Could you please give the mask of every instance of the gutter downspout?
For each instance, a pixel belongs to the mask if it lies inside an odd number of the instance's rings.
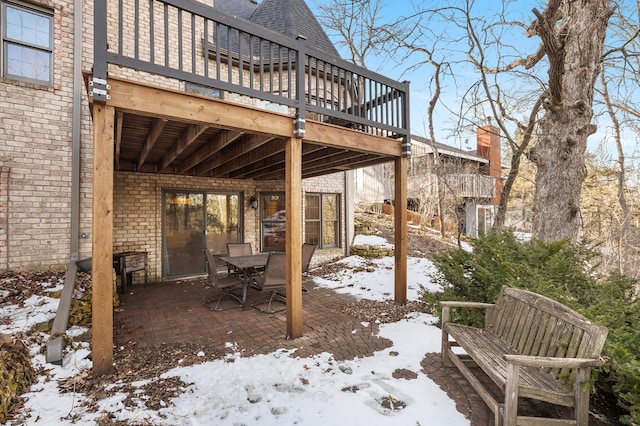
[[[70,232],[70,258],[66,273],[64,286],[52,328],[51,337],[47,345],[46,362],[62,365],[64,342],[64,337],[68,324],[68,318],[70,310],[77,269],[77,262],[79,254],[79,227],[80,217],[79,213],[80,193],[80,157],[81,135],[81,120],[82,60],[82,0],[74,0],[74,23],[73,64],[72,137],[72,154]]]
[[[70,261],[74,262],[78,260],[79,252],[79,225],[80,217],[79,213],[80,193],[80,157],[81,135],[81,102],[82,98],[81,94],[82,86],[82,17],[82,0],[74,0],[74,41],[73,80],[72,130],[72,169],[71,198]]]

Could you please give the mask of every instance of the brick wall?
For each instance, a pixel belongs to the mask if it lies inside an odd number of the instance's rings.
[[[155,174],[149,174],[126,172],[116,172],[114,178],[114,253],[129,251],[145,251],[149,253],[149,279],[153,281],[160,281],[162,274],[161,262],[162,244],[162,194],[164,189],[178,190],[209,191],[235,191],[247,194],[253,194],[255,187],[253,181],[241,181],[225,179],[216,179]],[[247,207],[245,202],[244,209],[244,220],[245,242],[252,242],[256,247],[255,229],[257,229],[256,218],[257,212]]]
[[[148,174],[128,172],[116,172],[114,178],[114,253],[130,251],[145,251],[149,253],[149,280],[160,281],[162,274],[162,194],[164,189],[204,191],[229,191],[244,192],[245,202],[243,206],[244,218],[244,241],[252,243],[253,247],[260,247],[259,241],[260,235],[259,210],[252,210],[246,202],[252,194],[264,191],[284,191],[284,182],[278,181],[256,182],[249,180],[243,181],[224,179],[216,179],[157,174]],[[303,184],[303,191],[315,192],[342,193],[344,188],[343,173],[305,180]],[[314,259],[314,264],[332,259],[343,254],[345,245],[344,228],[341,224],[341,248],[325,250],[317,250]],[[344,196],[341,205],[342,210],[341,214],[344,218]]]
[[[54,50],[53,85],[49,87],[0,77],[0,98],[4,101],[0,113],[0,236],[0,270],[17,270],[63,268],[70,258],[73,76],[73,0],[35,0],[33,4],[52,10],[54,17]],[[284,191],[283,182],[259,182],[260,188],[254,188],[255,183],[157,175],[147,175],[116,172],[114,194],[114,250],[118,251],[143,249],[150,252],[154,278],[160,277],[160,229],[162,188],[182,188],[243,190],[250,194],[264,190]],[[93,130],[86,89],[82,85],[81,114],[79,257],[91,257]],[[93,2],[83,1],[82,68],[85,72],[91,70],[93,58]],[[133,70],[110,67],[110,73],[150,84],[184,90],[183,84],[167,78],[150,76]],[[331,177],[315,178],[304,182],[304,191],[341,193],[345,190],[342,174],[338,174],[337,184]],[[245,206],[245,240],[257,247],[259,242],[258,212],[247,211]],[[317,253],[316,258],[331,259],[343,253],[346,244],[342,228],[341,248]],[[255,100],[245,97],[225,95],[225,99],[254,105]],[[345,200],[343,195],[341,202],[344,217]],[[110,1],[110,8],[118,2]]]
[[[70,225],[71,141],[72,83],[72,61],[73,1],[37,1],[37,4],[53,11],[54,31],[53,36],[54,48],[53,85],[49,86],[24,82],[0,77],[0,98],[3,104],[0,110],[0,169],[12,171],[2,172],[5,179],[4,217],[0,239],[5,241],[0,258],[0,269],[46,269],[63,265],[69,260]]]

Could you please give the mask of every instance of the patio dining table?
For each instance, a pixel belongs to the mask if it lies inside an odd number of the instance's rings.
[[[221,260],[230,265],[234,266],[237,270],[242,272],[243,287],[242,288],[242,306],[243,310],[246,310],[246,299],[252,273],[254,271],[259,268],[264,268],[266,265],[269,257],[269,253],[262,253],[251,255],[226,257],[220,257]]]

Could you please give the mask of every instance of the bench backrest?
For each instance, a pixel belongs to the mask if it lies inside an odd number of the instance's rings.
[[[546,357],[585,358],[599,358],[608,333],[607,328],[595,324],[583,316],[562,304],[547,297],[529,291],[503,286],[494,307],[487,312],[485,328],[499,337],[520,354]],[[573,372],[552,370],[552,374],[556,375],[570,376]]]

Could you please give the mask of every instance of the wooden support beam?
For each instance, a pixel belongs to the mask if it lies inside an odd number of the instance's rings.
[[[122,111],[169,119],[173,121],[183,121],[193,123],[208,123],[212,126],[256,133],[288,137],[293,133],[293,121],[291,116],[261,109],[249,107],[245,104],[240,104],[218,99],[209,98],[172,89],[154,87],[110,76],[109,83],[111,87],[109,104]]]
[[[400,157],[395,160],[395,176],[394,180],[395,188],[394,205],[395,233],[395,296],[394,298],[397,303],[404,304],[407,302],[407,258],[408,252],[407,243],[408,235],[407,212],[407,163],[408,161],[406,157]]]
[[[291,116],[218,99],[209,98],[176,90],[149,86],[134,82],[111,77],[108,84],[111,84],[109,105],[113,106],[120,111],[192,123],[198,123],[238,131],[287,138],[293,134],[293,121]],[[306,120],[304,142],[344,149],[378,154],[393,158],[402,156],[402,139],[397,139],[374,135],[330,124]]]
[[[309,162],[305,161],[304,164],[304,168],[305,172],[312,173],[316,171],[320,171],[343,166],[347,166],[372,159],[370,155],[363,153],[354,155],[353,153],[341,153],[324,158]],[[351,167],[348,167],[343,170],[347,170]]]
[[[287,143],[285,153],[286,158],[285,185],[286,231],[286,240],[285,247],[287,259],[286,263],[287,327],[287,338],[293,338],[302,337],[302,212],[302,189],[301,168],[302,160],[302,139],[290,138]]]
[[[307,120],[305,124],[305,142],[316,143],[325,146],[330,146],[342,149],[379,154],[392,157],[400,157],[402,154],[402,140],[382,137],[369,134],[358,131],[324,123],[320,123]]]
[[[113,359],[113,199],[114,153],[114,107],[93,103],[93,155],[92,226],[92,350],[93,372],[96,376],[106,374],[112,369]]]
[[[284,151],[283,151],[268,157],[267,157],[256,162],[242,167],[242,168],[235,170],[228,175],[229,178],[242,179],[249,179],[261,176],[262,173],[267,174],[274,170],[278,170],[285,161],[286,156]]]
[[[154,119],[151,129],[148,134],[139,156],[137,164],[137,170],[141,169],[148,155],[155,144],[158,138],[161,134],[163,129],[168,121],[167,119]]]

